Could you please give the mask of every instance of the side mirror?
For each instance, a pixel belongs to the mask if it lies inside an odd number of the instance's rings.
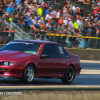
[[[39,57],[42,58],[49,58],[49,55],[47,54],[43,54]]]

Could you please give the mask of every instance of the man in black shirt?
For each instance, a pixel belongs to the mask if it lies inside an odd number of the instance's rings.
[[[100,35],[100,21],[99,19],[98,23],[95,28],[96,28],[96,34],[99,35]]]
[[[9,26],[8,26],[4,28],[5,33],[3,34],[5,34],[4,39],[4,44],[6,44],[8,39],[8,35],[9,33],[5,31],[9,31]]]
[[[1,31],[4,31],[2,26],[1,28],[0,26],[0,44],[4,42],[3,41],[4,33]]]
[[[69,42],[67,46],[67,48],[72,48],[73,42],[75,38],[73,37],[69,37]],[[70,35],[73,36],[75,34],[73,33]]]
[[[66,37],[67,33],[65,29],[63,32],[63,35],[66,35],[62,37],[62,45],[65,46],[66,41]]]

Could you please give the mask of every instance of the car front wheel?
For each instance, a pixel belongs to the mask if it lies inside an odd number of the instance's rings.
[[[23,78],[22,78],[25,83],[32,83],[35,77],[35,69],[33,65],[31,64],[29,64],[25,69],[24,73],[23,74]]]
[[[75,73],[74,67],[73,66],[69,66],[66,70],[64,76],[64,78],[61,78],[62,82],[64,83],[68,83],[69,84],[73,81]]]

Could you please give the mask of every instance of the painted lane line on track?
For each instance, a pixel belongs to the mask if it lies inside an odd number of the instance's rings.
[[[100,74],[100,70],[92,70],[82,69],[80,73],[81,74]]]
[[[90,60],[80,60],[80,63],[91,63],[100,64],[100,61]]]

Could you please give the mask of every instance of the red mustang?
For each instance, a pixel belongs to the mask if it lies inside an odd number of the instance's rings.
[[[36,78],[52,78],[56,77],[61,78],[62,82],[65,83],[71,83],[75,77],[76,76],[80,74],[81,67],[80,64],[80,57],[76,55],[73,55],[67,52],[60,44],[53,42],[47,41],[29,40],[15,40],[8,43],[0,49],[0,76],[2,76],[20,78],[20,80],[25,82],[28,83],[32,83],[35,77]]]

